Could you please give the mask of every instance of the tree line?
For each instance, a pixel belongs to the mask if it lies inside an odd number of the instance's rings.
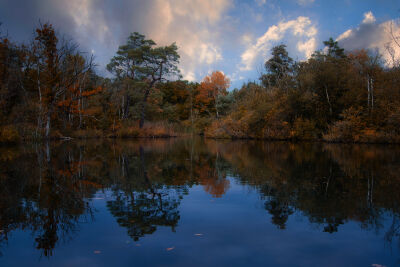
[[[243,138],[289,140],[317,140],[355,142],[400,142],[400,65],[392,47],[388,45],[388,51],[392,56],[392,62],[385,62],[379,52],[366,50],[346,51],[333,39],[324,42],[324,49],[317,51],[306,61],[296,61],[291,58],[284,43],[271,48],[271,57],[265,62],[264,71],[257,81],[244,83],[241,88],[228,91],[230,80],[222,71],[215,71],[208,75],[199,83],[182,80],[178,66],[180,58],[177,45],[158,46],[155,42],[136,32],[131,34],[124,45],[120,46],[106,68],[113,78],[103,77],[96,72],[93,56],[78,50],[78,45],[60,36],[51,24],[40,24],[29,44],[17,44],[0,32],[0,142],[11,142],[57,138],[122,137],[167,137],[192,133],[212,138]],[[394,36],[392,46],[398,45]]]

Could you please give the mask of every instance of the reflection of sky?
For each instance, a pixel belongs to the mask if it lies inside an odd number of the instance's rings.
[[[393,243],[393,251],[385,245],[383,236],[392,221],[383,222],[382,231],[378,233],[360,228],[358,223],[350,222],[339,226],[339,231],[332,234],[324,233],[321,226],[310,224],[307,218],[296,212],[289,217],[286,230],[280,230],[271,223],[271,217],[264,208],[264,202],[255,190],[238,184],[233,178],[230,178],[230,188],[222,198],[214,198],[204,190],[203,185],[195,186],[189,190],[189,194],[184,196],[179,208],[180,218],[175,233],[168,227],[158,227],[153,234],[144,236],[134,243],[128,235],[126,228],[120,227],[106,207],[106,201],[112,196],[111,192],[106,192],[107,197],[98,193],[99,198],[92,201],[96,210],[93,222],[80,224],[80,231],[73,235],[70,241],[58,245],[50,259],[42,258],[39,262],[40,252],[33,247],[31,233],[19,230],[12,233],[8,246],[3,249],[4,255],[0,260],[0,266],[50,266],[172,266],[370,266],[375,263],[394,267],[399,254],[397,245]],[[165,248],[174,248],[168,252]],[[93,252],[100,251],[99,255]]]
[[[149,0],[145,1],[137,0],[128,1],[84,0],[55,1],[51,0],[0,0],[0,20],[3,24],[3,31],[8,29],[10,38],[20,41],[29,39],[40,18],[42,22],[50,21],[59,30],[78,42],[82,50],[94,53],[99,64],[99,72],[106,74],[104,67],[116,50],[117,46],[125,41],[130,32],[137,31],[145,34],[160,44],[168,44],[176,41],[180,48],[181,60],[181,67],[184,78],[199,81],[211,70],[218,69],[231,76],[233,87],[238,87],[244,82],[257,79],[272,46],[281,43],[286,43],[293,58],[300,60],[305,59],[314,49],[321,49],[322,41],[332,37],[336,38],[346,31],[359,27],[367,12],[371,12],[376,19],[373,27],[378,28],[383,23],[399,17],[400,11],[400,3],[396,0],[301,0],[249,0],[245,1],[233,0]],[[390,39],[381,28],[351,37],[347,44],[354,43],[352,39],[363,40],[358,42],[356,48],[377,48],[384,52],[383,45]],[[281,33],[275,36],[271,33],[261,38],[266,33],[276,26]],[[308,23],[301,22],[301,17],[306,18]]]

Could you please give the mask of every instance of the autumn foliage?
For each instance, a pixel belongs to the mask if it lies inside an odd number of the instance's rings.
[[[15,142],[23,140],[59,138],[120,137],[162,137],[198,134],[211,138],[240,138],[282,140],[323,140],[331,142],[400,142],[400,68],[396,59],[386,63],[379,53],[367,50],[346,51],[332,38],[322,44],[327,48],[316,52],[306,61],[297,62],[291,58],[284,44],[271,48],[271,56],[265,62],[265,69],[257,81],[244,83],[241,88],[229,90],[230,80],[222,71],[216,70],[205,76],[200,83],[180,80],[178,48],[175,43],[168,46],[160,46],[140,33],[132,33],[125,44],[120,46],[107,67],[113,78],[106,78],[96,74],[93,58],[78,50],[78,45],[59,36],[51,24],[47,23],[37,27],[31,42],[27,45],[13,43],[8,37],[0,35],[0,142]]]

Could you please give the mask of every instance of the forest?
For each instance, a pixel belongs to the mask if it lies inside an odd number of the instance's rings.
[[[392,57],[391,62],[386,62],[378,52],[365,49],[354,51],[346,51],[332,38],[323,43],[325,48],[317,51],[306,61],[296,61],[289,55],[285,44],[280,44],[272,48],[258,81],[244,83],[241,88],[229,90],[231,82],[222,70],[216,70],[204,77],[200,83],[181,80],[178,47],[175,43],[167,46],[158,46],[155,42],[136,32],[128,37],[126,43],[120,46],[107,66],[108,75],[99,75],[94,58],[79,50],[79,46],[56,32],[50,23],[38,26],[30,43],[15,43],[4,31],[0,31],[0,142],[6,143],[53,139],[167,137],[191,135],[202,135],[208,138],[284,140],[313,140],[333,142],[380,143],[400,143],[400,60],[395,57],[394,46],[400,46],[399,37],[393,36],[393,43],[387,45],[387,51]]]

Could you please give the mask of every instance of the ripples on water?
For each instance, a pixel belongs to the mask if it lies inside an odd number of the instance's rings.
[[[90,266],[198,265],[217,266],[251,265],[288,266],[396,266],[400,263],[400,147],[391,146],[351,145],[246,141],[227,142],[198,139],[188,139],[103,141],[99,140],[30,145],[0,148],[0,266],[69,266],[73,265]]]

